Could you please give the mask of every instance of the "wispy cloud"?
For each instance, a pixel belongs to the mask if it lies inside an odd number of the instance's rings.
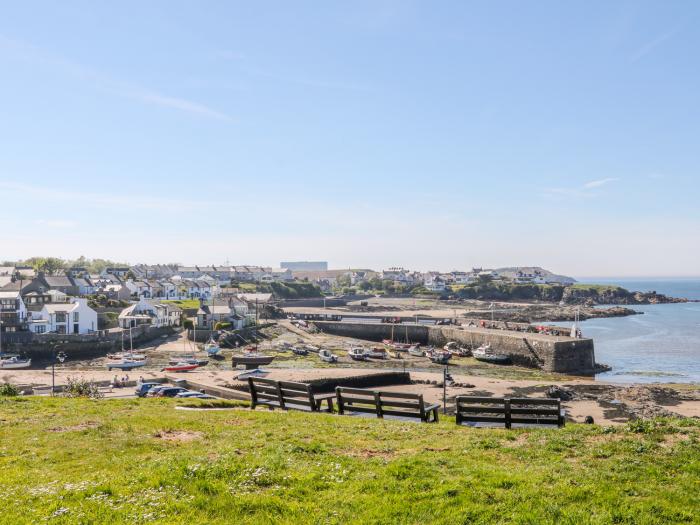
[[[595,180],[587,182],[583,185],[583,189],[590,189],[600,187],[605,185],[619,180],[619,178],[605,178],[603,179]]]
[[[162,93],[107,75],[102,72],[51,53],[45,50],[21,41],[10,39],[0,35],[0,48],[11,53],[15,58],[52,68],[91,84],[97,89],[117,96],[134,99],[146,104],[173,109],[182,112],[201,117],[224,121],[232,121],[230,116],[205,104],[195,101]]]
[[[681,27],[680,25],[669,31],[661,34],[656,37],[642,46],[632,55],[631,60],[632,63],[636,62],[643,58],[650,53],[656,48],[668,40],[676,36],[681,31]]]
[[[619,178],[613,177],[598,179],[589,181],[577,187],[555,188],[550,188],[546,190],[546,195],[563,195],[577,197],[590,197],[595,195],[594,190],[609,184],[620,180]]]

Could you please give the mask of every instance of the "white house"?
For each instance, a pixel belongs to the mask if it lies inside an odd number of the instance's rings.
[[[19,291],[0,291],[0,331],[15,331],[19,329],[27,319],[27,310],[24,302],[22,299]]]
[[[32,332],[39,333],[82,334],[92,333],[98,329],[97,312],[88,306],[87,299],[79,298],[75,298],[69,303],[53,303],[45,304],[40,312],[33,312],[29,322],[29,327]]]
[[[446,284],[443,278],[438,275],[428,273],[424,279],[424,284],[425,288],[431,291],[440,292],[446,290]]]
[[[134,327],[138,325],[147,324],[156,327],[179,326],[182,312],[180,308],[171,304],[164,304],[144,299],[124,309],[120,314],[118,319],[118,323],[121,328],[127,328]]]

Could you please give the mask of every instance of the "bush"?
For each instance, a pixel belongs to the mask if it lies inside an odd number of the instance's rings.
[[[99,399],[104,397],[97,384],[81,378],[75,378],[67,377],[67,384],[63,392],[63,396],[72,398],[83,397],[93,399]]]
[[[16,386],[9,383],[5,383],[0,386],[0,396],[18,396],[20,393],[19,389]]]
[[[215,330],[226,330],[231,328],[232,324],[229,322],[217,322],[215,325]]]
[[[194,324],[192,320],[190,319],[184,319],[183,323],[183,327],[190,330],[194,328]]]

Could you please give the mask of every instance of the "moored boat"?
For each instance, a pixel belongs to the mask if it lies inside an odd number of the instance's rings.
[[[303,347],[294,346],[293,348],[292,346],[292,352],[296,355],[305,356],[309,354],[309,350]]]
[[[232,355],[232,366],[235,368],[240,365],[244,365],[248,369],[252,369],[257,368],[262,365],[268,365],[276,358],[273,356],[265,355],[255,351],[248,351],[241,355]]]
[[[20,369],[27,368],[31,366],[31,359],[27,358],[25,359],[15,355],[0,359],[0,369]]]
[[[111,361],[107,362],[106,366],[108,370],[117,369],[128,371],[145,366],[146,364],[146,360],[123,359],[119,361]]]
[[[408,353],[413,356],[418,357],[423,357],[426,353],[421,349],[419,345],[413,345],[408,349]]]
[[[512,361],[509,355],[503,354],[499,354],[492,350],[491,346],[489,344],[485,344],[476,349],[472,353],[473,357],[478,360],[484,362],[495,364],[508,364]]]
[[[319,352],[319,357],[322,361],[326,362],[333,363],[337,362],[338,358],[338,356],[334,354],[329,350],[325,349],[321,349]]]
[[[207,353],[210,356],[214,356],[219,354],[221,350],[219,346],[213,339],[214,338],[210,338],[208,342],[204,344],[204,349]]]
[[[192,356],[190,357],[179,358],[177,357],[171,358],[169,361],[169,365],[176,365],[181,363],[194,364],[201,366],[206,366],[210,361],[206,359],[202,359]]]
[[[369,358],[378,359],[385,359],[388,357],[388,353],[385,348],[378,347],[374,347],[367,351],[366,354]]]
[[[200,365],[183,362],[184,363],[178,363],[174,365],[165,366],[161,371],[170,372],[185,372],[195,370]]]
[[[442,350],[436,350],[431,353],[429,357],[432,362],[438,364],[447,364],[452,357],[452,353],[448,351]]]
[[[369,358],[364,348],[360,347],[352,347],[348,352],[348,356],[352,359],[356,361],[365,361]]]

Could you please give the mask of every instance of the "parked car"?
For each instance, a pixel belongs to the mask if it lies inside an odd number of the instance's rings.
[[[178,387],[167,387],[158,391],[155,395],[155,397],[174,397],[178,394],[184,392],[188,392],[188,390],[184,388]]]
[[[208,399],[216,399],[216,397],[211,395],[199,392],[189,391],[179,393],[174,397],[179,398],[187,398]]]
[[[135,390],[135,394],[139,397],[146,397],[149,391],[153,388],[157,386],[161,386],[160,383],[150,382],[138,384]]]
[[[158,393],[162,390],[166,388],[171,388],[167,385],[159,385],[151,388],[146,392],[146,397],[156,397]]]

